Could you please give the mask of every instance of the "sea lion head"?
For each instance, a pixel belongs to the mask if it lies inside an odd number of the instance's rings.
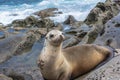
[[[46,41],[47,41],[52,45],[58,47],[56,46],[60,46],[60,45],[64,39],[64,36],[62,32],[58,30],[53,30],[49,32],[48,33],[46,36]]]

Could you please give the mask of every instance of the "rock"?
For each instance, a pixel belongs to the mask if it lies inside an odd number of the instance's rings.
[[[11,23],[12,25],[10,26],[17,27],[26,27],[26,24],[24,20],[22,19],[18,19],[20,20],[15,20]]]
[[[85,38],[84,37],[87,33],[88,32],[81,31],[81,32],[76,34],[77,37],[83,39],[81,38]]]
[[[45,19],[38,18],[40,19],[33,17],[35,16],[30,16],[25,19],[18,20],[14,20],[10,26],[17,27],[19,27],[20,30],[20,27],[25,28],[32,28],[36,27],[41,28],[51,28],[55,26],[54,22],[50,19],[48,18],[43,18]],[[16,28],[15,27],[15,29],[16,29]]]
[[[63,44],[63,48],[71,47],[79,43],[80,42],[79,38],[75,37],[71,37],[70,39],[65,40]]]
[[[94,42],[96,45],[98,43],[102,45],[108,45],[114,47],[114,48],[120,48],[120,38],[119,38],[120,36],[118,34],[120,34],[120,27],[119,27],[119,23],[120,23],[120,15],[115,16],[115,17],[108,21],[108,22],[105,24],[105,30],[102,36],[98,36],[97,39],[95,40],[95,42]],[[108,42],[110,43],[108,44]],[[110,42],[109,42],[110,41]]]
[[[13,79],[2,74],[0,74],[0,80],[13,80]]]
[[[16,36],[10,37],[5,39],[5,40],[0,41],[0,63],[5,61],[6,60],[10,58],[16,49],[17,45],[20,45],[20,43],[25,37],[26,36],[18,35]]]
[[[106,11],[106,7],[104,3],[100,2],[95,6],[97,7],[104,12]]]
[[[88,38],[87,44],[88,43],[89,44],[94,42],[97,37],[99,33],[97,29],[99,28],[95,28],[87,34]]]
[[[63,24],[71,26],[71,28],[75,28],[73,29],[78,28],[80,27],[80,26],[84,24],[84,22],[82,21],[78,21],[71,15],[69,15],[67,19],[63,22]]]
[[[83,21],[77,21],[71,25],[73,29],[74,28],[78,28],[85,24]]]
[[[30,31],[25,34],[20,34],[8,37],[9,38],[5,38],[5,39],[0,41],[0,63],[5,61],[12,57],[14,55],[22,54],[22,53],[28,49],[30,49],[37,40],[39,40],[39,39],[41,36],[41,34],[40,34],[36,32],[36,33]]]
[[[85,21],[85,23],[90,24],[95,24],[95,22],[97,22],[99,17],[98,13],[101,13],[101,10],[98,8],[94,8],[88,15],[88,16]]]
[[[30,51],[23,55],[20,55],[12,57],[12,58],[5,62],[0,64],[0,73],[4,73],[6,75],[11,77],[15,80],[17,79],[18,80],[43,80],[43,78],[39,69],[37,65],[37,60],[41,50],[43,47],[44,39],[39,40],[41,41],[35,43],[31,50],[32,51]]]
[[[71,25],[77,21],[72,15],[67,16],[69,17],[64,21],[64,24]]]
[[[116,23],[115,26],[116,27],[120,27],[120,23]]]
[[[56,15],[57,14],[62,14],[62,12],[59,12],[57,8],[47,8],[49,9],[45,9],[38,12],[36,12],[33,14],[40,16],[42,18],[51,17]]]
[[[26,27],[35,27],[35,25],[38,19],[33,16],[30,16],[24,19],[25,24],[26,22]]]
[[[86,44],[90,44],[94,43],[94,42],[98,36],[98,35],[102,36],[103,35],[105,31],[103,30],[105,30],[104,26],[99,26],[101,25],[97,24],[94,26],[95,25],[87,27],[87,25],[85,30],[81,32],[82,34],[82,32],[85,33],[84,37],[83,37],[81,42],[78,44],[84,44],[82,43]],[[84,27],[83,26],[83,28],[84,28]],[[79,34],[80,34],[81,33],[79,33]]]
[[[67,36],[67,38],[64,44],[64,47],[70,47],[78,44],[79,45],[78,43],[82,43],[81,42],[83,39],[88,33],[91,29],[91,27],[85,24],[82,25],[78,28],[75,29],[73,28],[65,32],[65,33]]]
[[[26,28],[35,27],[36,23],[38,19],[33,16],[29,16],[29,17],[24,18],[26,19],[21,19],[15,20],[10,24],[12,25],[8,24],[11,26],[16,27],[22,27]]]
[[[36,22],[36,26],[40,28],[49,28],[47,29],[54,27],[55,25],[53,21],[51,19],[47,18],[45,19],[41,19]]]
[[[115,4],[110,0],[106,1],[105,3],[99,2],[94,9],[91,10],[87,17],[85,21],[84,20],[85,23],[90,25],[91,24],[95,24],[97,22],[101,22],[102,20],[102,24],[105,24],[108,20],[112,18],[119,13],[119,9],[117,5],[118,4]]]
[[[111,19],[116,15],[118,14],[120,10],[119,9],[116,3],[115,5],[111,0],[108,0],[104,3],[100,2],[96,5],[94,9],[92,9],[90,13],[88,15],[85,21],[84,22],[89,25],[92,26],[97,27],[92,30],[93,31],[88,32],[87,36],[83,39],[84,41],[85,38],[88,39],[87,42],[84,43],[94,43],[94,42],[98,36],[102,36],[105,32],[104,28],[105,30],[105,25],[107,21]]]
[[[54,28],[61,31],[63,30],[63,25],[60,23],[58,23]]]
[[[68,29],[65,33],[70,35],[77,36],[79,38],[83,38],[87,33],[88,32],[91,30],[91,27],[85,24],[82,25],[78,28],[73,29],[75,28],[73,28],[69,30]]]
[[[70,35],[74,35],[73,36],[77,34],[79,32],[78,29],[71,29],[69,31],[68,29],[65,33]]]

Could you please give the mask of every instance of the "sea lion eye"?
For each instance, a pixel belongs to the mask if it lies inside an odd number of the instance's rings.
[[[51,33],[49,37],[52,38],[55,36],[52,34]]]

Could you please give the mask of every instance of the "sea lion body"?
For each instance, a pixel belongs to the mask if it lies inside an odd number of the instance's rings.
[[[64,38],[64,35],[63,37],[62,32],[56,30],[52,30],[54,31],[51,31],[47,34],[46,39],[44,45],[44,46],[40,55],[38,62],[41,72],[44,78],[48,80],[70,80],[75,78],[79,76],[84,74],[84,73],[88,72],[94,68],[100,63],[106,59],[106,58],[112,54],[112,52],[108,49],[104,47],[96,45],[88,44],[81,45],[79,46],[75,46],[64,49],[62,49],[62,42]]]

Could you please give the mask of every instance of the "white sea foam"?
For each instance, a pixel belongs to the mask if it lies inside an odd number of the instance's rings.
[[[97,2],[101,1],[103,2],[106,0],[44,0],[38,3],[32,4],[27,5],[29,4],[16,5],[12,6],[14,5],[0,5],[0,23],[6,24],[5,25],[10,23],[14,20],[19,19],[23,19],[33,13],[40,10],[47,8],[51,8],[55,7],[59,9],[59,11],[61,11],[64,13],[56,16],[58,17],[52,17],[50,18],[56,21],[54,22],[62,22],[69,16],[67,15],[72,15],[78,20],[84,20],[88,14],[91,9],[95,6]]]

